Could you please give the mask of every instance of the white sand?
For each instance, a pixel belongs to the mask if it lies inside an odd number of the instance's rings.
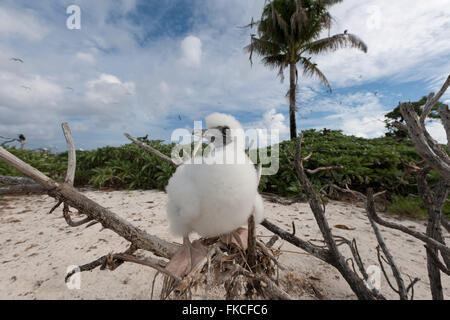
[[[50,215],[46,214],[56,202],[48,196],[32,196],[16,197],[8,196],[0,200],[0,299],[150,299],[152,281],[155,271],[150,268],[129,263],[124,264],[114,271],[95,270],[81,273],[81,290],[69,290],[63,282],[68,266],[85,264],[109,252],[121,252],[127,248],[127,242],[108,229],[100,232],[101,226],[97,224],[87,229],[83,227],[73,228],[66,225],[60,209]],[[165,215],[166,193],[151,191],[115,191],[111,192],[89,191],[84,194],[150,233],[171,241],[181,241],[168,233],[168,225]],[[313,283],[328,299],[355,299],[354,295],[337,270],[315,258],[304,254],[283,253],[279,259],[288,269],[283,275],[290,277],[292,287],[289,291],[298,299],[312,299],[312,293],[302,289],[305,282]],[[376,240],[363,209],[347,203],[332,202],[327,205],[327,217],[335,235],[341,235],[350,239],[355,238],[365,265],[377,264],[376,251]],[[408,275],[422,279],[415,287],[415,299],[431,299],[426,268],[425,250],[421,242],[399,232],[381,227],[382,233],[390,250],[406,281]],[[300,203],[285,206],[265,201],[266,217],[275,224],[290,230],[292,220],[296,223],[297,235],[303,239],[320,239],[321,237],[308,204]],[[381,291],[387,297],[393,299],[399,298],[382,278]],[[424,231],[424,221],[398,221],[419,231]],[[442,275],[446,298],[450,298],[450,278]],[[275,248],[282,244],[282,250],[302,251],[283,241],[277,241]],[[155,287],[155,299],[159,293],[161,280],[158,276]],[[265,228],[258,226],[258,235],[271,235]],[[345,225],[355,230],[342,230],[333,226]],[[217,292],[212,291],[211,296],[215,298],[224,298]],[[445,233],[446,239],[450,238],[449,234]],[[263,241],[270,239],[263,237]]]

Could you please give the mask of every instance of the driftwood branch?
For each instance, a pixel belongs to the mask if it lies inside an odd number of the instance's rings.
[[[399,106],[401,114],[405,120],[408,134],[414,144],[416,150],[422,158],[426,161],[427,165],[436,170],[442,178],[448,181],[450,180],[450,158],[446,152],[441,147],[430,135],[426,129],[424,123],[430,108],[437,103],[438,99],[444,94],[450,84],[450,75],[436,96],[432,94],[429,95],[425,108],[421,117],[418,116],[411,103],[403,103]],[[447,132],[447,130],[450,126],[448,114],[443,106],[440,111],[445,115],[441,119]]]
[[[176,167],[180,165],[172,160],[171,158],[165,155],[159,151],[152,147],[126,133],[124,133],[125,136],[135,144],[143,148],[152,153],[164,161]]]
[[[37,182],[45,188],[50,196],[62,201],[84,213],[93,220],[100,222],[104,228],[110,229],[116,233],[142,249],[152,252],[156,255],[167,258],[171,258],[178,249],[178,245],[170,243],[137,228],[127,221],[116,214],[88,198],[82,194],[72,186],[64,183],[61,184],[56,182],[42,173],[16,157],[0,146],[0,159],[4,161],[24,174],[24,175]]]
[[[34,180],[24,177],[0,176],[0,185],[10,185],[8,186],[0,187],[0,195],[14,195],[31,193],[36,194],[41,194],[46,192],[45,188],[35,182]]]
[[[398,230],[416,238],[422,241],[431,247],[435,247],[445,254],[450,254],[450,249],[441,243],[435,240],[420,232],[412,230],[407,227],[397,223],[387,221],[383,219],[375,212],[370,212],[372,218],[376,223],[385,227]]]
[[[108,266],[110,270],[114,270],[118,267],[124,263],[124,260],[118,260],[114,261],[114,256],[110,253],[99,258],[91,262],[77,267],[67,273],[65,279],[67,283],[71,276],[78,272],[92,271],[99,266],[101,270],[105,270]],[[131,245],[123,254],[133,254],[137,250],[137,246]]]
[[[24,184],[22,185],[14,185],[7,187],[0,187],[0,195],[11,195],[30,194],[42,194],[46,192],[45,188],[38,184]]]
[[[297,175],[309,200],[309,204],[324,239],[325,244],[325,248],[315,246],[294,236],[294,235],[275,226],[266,220],[261,224],[284,239],[310,253],[333,266],[338,270],[350,286],[359,299],[369,300],[380,299],[385,299],[377,290],[368,288],[367,283],[367,272],[363,272],[363,279],[359,277],[354,268],[349,266],[347,261],[338,249],[339,244],[344,242],[349,243],[348,240],[337,242],[325,217],[325,212],[318,195],[314,190],[304,170],[303,163],[306,159],[301,157],[301,146],[303,138],[302,132],[298,138],[295,151],[294,162]],[[360,268],[363,268],[361,259],[355,245],[353,247],[352,253]]]
[[[376,236],[379,245],[390,266],[397,284],[398,290],[393,289],[399,294],[401,300],[407,300],[408,298],[406,289],[402,278],[399,269],[395,263],[393,258],[389,251],[379,230],[378,227],[371,217],[373,216],[375,211],[375,207],[373,197],[373,190],[369,188],[366,201],[366,212],[373,230]],[[385,273],[385,278],[389,281],[387,276]],[[379,264],[382,265],[381,259]]]
[[[68,150],[68,166],[66,175],[65,179],[65,183],[69,184],[73,186],[75,176],[76,164],[76,154],[73,140],[71,132],[69,125],[66,122],[62,124],[62,129],[65,137]]]
[[[428,97],[427,96],[426,104],[424,105],[422,113],[420,118],[420,122],[424,127],[425,119],[427,118],[433,107],[438,101],[442,96],[450,85],[450,74],[440,90],[435,96],[434,93],[430,93]]]
[[[0,184],[13,185],[36,184],[35,183],[35,181],[31,179],[24,177],[19,177],[5,176],[1,176],[0,174]]]
[[[387,227],[394,228],[413,236],[426,243],[428,277],[430,281],[430,288],[433,299],[440,300],[444,298],[441,279],[441,272],[445,273],[450,267],[450,249],[446,245],[442,232],[441,226],[448,230],[448,225],[443,217],[442,209],[447,197],[450,184],[450,158],[447,153],[431,136],[426,129],[425,124],[426,119],[434,106],[450,86],[450,76],[449,76],[437,94],[431,93],[428,96],[420,117],[416,113],[411,103],[400,104],[400,111],[406,123],[407,132],[413,143],[417,152],[423,159],[426,165],[422,168],[412,165],[405,165],[407,169],[404,176],[410,173],[415,173],[417,180],[418,192],[428,213],[428,221],[425,235],[411,230],[406,227],[384,221],[373,213],[373,219],[378,223]],[[450,113],[447,105],[440,105],[439,110],[441,121],[447,134],[447,146],[450,146]],[[440,176],[440,181],[433,189],[428,185],[427,176],[431,169],[436,170]],[[444,261],[446,266],[439,261],[439,251]]]

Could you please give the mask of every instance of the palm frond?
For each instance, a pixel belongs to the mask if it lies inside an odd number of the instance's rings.
[[[288,67],[289,65],[289,59],[287,55],[285,54],[275,54],[277,55],[266,56],[262,59],[262,63],[263,62],[265,66],[267,66],[271,68],[278,68],[278,74],[277,74],[280,78],[282,84],[284,81],[284,69]]]
[[[344,1],[342,0],[318,0],[320,1],[317,1],[325,7],[329,7],[338,3],[340,3]]]
[[[278,55],[265,56],[262,60],[263,64],[267,66],[273,68],[283,67],[284,68],[288,66],[287,56],[283,54],[276,54]]]
[[[359,49],[364,52],[367,52],[367,46],[358,36],[351,34],[346,33],[342,34],[339,34],[329,37],[317,40],[312,42],[306,46],[304,51],[306,51],[312,54],[316,54],[329,51],[336,51],[337,49],[349,47],[351,48],[355,48]]]
[[[243,49],[251,54],[254,51],[260,55],[262,56],[273,55],[279,54],[279,53],[283,51],[283,47],[272,41],[267,40],[263,38],[257,38],[256,36],[252,35],[251,39],[251,43]]]
[[[317,77],[329,90],[331,94],[332,90],[332,89],[326,77],[325,76],[317,66],[317,64],[311,62],[310,59],[302,58],[301,57],[300,62],[303,68],[303,75],[309,77]]]
[[[277,26],[283,31],[285,37],[288,38],[289,36],[289,29],[288,25],[277,11],[274,6],[273,2],[271,2],[272,19],[273,21],[274,27],[278,27]]]
[[[302,5],[302,1],[300,0],[296,0],[295,2],[296,8],[295,12],[292,15],[290,21],[292,31],[300,33],[302,31],[303,27],[306,23],[308,18],[305,10]]]

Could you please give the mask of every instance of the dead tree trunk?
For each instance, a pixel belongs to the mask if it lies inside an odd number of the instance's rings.
[[[450,85],[450,75],[438,93],[439,94],[430,93],[424,106],[420,118],[416,113],[411,103],[405,103],[400,105],[400,110],[403,117],[405,119],[406,125],[399,122],[395,123],[396,127],[407,132],[413,143],[417,152],[421,155],[427,165],[423,168],[416,166],[408,168],[409,170],[417,173],[418,191],[423,201],[428,213],[428,220],[426,232],[426,236],[427,240],[431,239],[440,244],[440,246],[433,244],[432,241],[427,241],[426,250],[427,248],[427,266],[432,296],[436,300],[440,300],[444,299],[441,279],[441,270],[445,273],[450,267],[450,256],[448,248],[442,235],[441,225],[447,228],[446,222],[442,215],[442,208],[447,198],[450,181],[450,158],[446,152],[431,136],[426,129],[425,124],[426,119],[434,106]],[[447,139],[447,145],[450,146],[450,113],[447,105],[441,105],[439,111],[443,125],[446,131]],[[434,190],[431,190],[427,182],[427,175],[432,168],[439,173],[441,180]],[[441,263],[439,259],[439,252],[440,252],[446,266]]]

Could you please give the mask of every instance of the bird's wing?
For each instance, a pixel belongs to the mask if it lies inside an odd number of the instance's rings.
[[[200,215],[200,201],[194,181],[186,169],[191,169],[183,166],[177,168],[177,170],[170,180],[166,189],[169,196],[168,214],[170,214],[178,216],[181,222],[188,223]]]

